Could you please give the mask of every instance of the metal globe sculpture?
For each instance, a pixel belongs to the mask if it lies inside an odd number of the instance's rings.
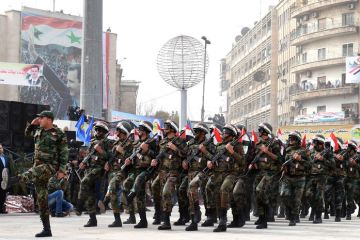
[[[207,54],[205,60],[205,52],[204,45],[198,40],[192,37],[184,35],[180,35],[171,39],[163,45],[158,54],[157,61],[157,68],[160,75],[165,82],[181,91],[181,96],[180,127],[184,127],[186,122],[186,112],[187,92],[186,90],[194,86],[204,79],[204,75],[208,68],[209,63]]]

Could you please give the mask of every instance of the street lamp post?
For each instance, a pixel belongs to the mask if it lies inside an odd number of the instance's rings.
[[[203,81],[203,88],[202,101],[201,118],[201,122],[204,122],[204,116],[205,112],[204,105],[205,86],[205,82],[206,68],[207,51],[207,45],[212,43],[204,36],[202,36],[201,39],[204,40],[205,45],[204,58],[204,64]]]

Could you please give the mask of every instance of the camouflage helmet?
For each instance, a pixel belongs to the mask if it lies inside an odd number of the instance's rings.
[[[235,126],[232,124],[226,124],[223,128],[223,132],[227,132],[228,134],[234,136],[235,138],[238,134],[238,132],[236,126]]]
[[[313,142],[316,141],[320,142],[324,144],[325,142],[326,141],[324,136],[320,134],[317,134],[317,136],[316,134],[312,140]]]
[[[348,146],[350,146],[354,148],[354,149],[358,149],[357,148],[358,145],[356,141],[352,140],[351,139],[348,143]]]
[[[223,128],[221,125],[217,124],[212,124],[209,128],[210,133],[212,133],[215,128],[218,129],[219,132],[222,132]]]
[[[197,129],[202,131],[206,134],[210,133],[209,132],[209,129],[206,124],[202,123],[198,123],[194,125],[196,126],[193,127],[194,131]]]
[[[296,138],[297,141],[300,142],[302,138],[300,133],[297,131],[293,131],[288,135],[290,139],[290,137],[292,137]]]
[[[259,127],[259,132],[264,132],[264,131],[268,134],[270,135],[271,134],[273,129],[272,130],[272,126],[268,123],[264,122],[265,123],[260,123],[258,127]]]
[[[164,123],[164,125],[168,127],[174,131],[177,132],[179,131],[179,129],[177,125],[174,121],[170,120],[166,120]]]
[[[146,132],[151,133],[153,129],[153,124],[151,122],[147,121],[143,121],[139,124],[138,128],[139,126],[139,130],[141,128],[145,130]]]
[[[128,122],[124,121],[121,121],[117,124],[116,129],[116,130],[124,132],[126,135],[127,136],[128,136],[133,128],[132,127]]]
[[[104,122],[100,121],[96,122],[96,123],[94,127],[95,131],[98,129],[101,129],[106,132],[109,132],[109,128],[108,127]]]

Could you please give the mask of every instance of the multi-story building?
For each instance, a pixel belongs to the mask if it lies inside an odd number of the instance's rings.
[[[244,28],[241,36],[236,36],[236,41],[233,45],[232,49],[227,56],[226,61],[230,77],[229,104],[228,120],[232,123],[236,124],[240,123],[246,125],[248,129],[256,129],[259,123],[265,121],[276,124],[277,118],[277,110],[276,105],[277,93],[276,89],[277,83],[277,79],[274,73],[277,66],[277,59],[272,54],[272,49],[277,48],[277,35],[272,35],[272,33],[277,26],[276,10],[273,8],[266,16],[256,23],[252,29]]]
[[[220,60],[220,92],[221,100],[219,112],[225,116],[225,119],[227,119],[228,112],[229,106],[228,107],[229,101],[229,96],[228,91],[230,83],[230,71],[229,62],[226,62],[231,58],[224,58]]]
[[[360,96],[358,84],[346,84],[346,57],[356,56],[360,54],[359,46],[360,40],[359,25],[360,5],[357,0],[281,0],[267,15],[250,30],[237,39],[226,59],[230,74],[230,87],[228,91],[230,109],[228,116],[231,123],[245,123],[249,129],[255,129],[258,121],[268,121],[275,126],[283,126],[295,124],[315,124],[354,123],[358,121]],[[259,29],[266,29],[265,33]],[[260,76],[263,81],[258,82]]]

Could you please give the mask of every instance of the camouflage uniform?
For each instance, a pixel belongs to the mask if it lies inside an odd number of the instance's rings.
[[[301,199],[304,191],[305,185],[305,176],[310,164],[306,154],[306,150],[302,149],[299,145],[296,145],[287,147],[286,152],[285,159],[285,163],[290,163],[285,166],[284,167],[281,187],[280,194],[283,202],[288,210],[289,218],[291,224],[295,225],[295,220],[299,214]],[[301,160],[297,160],[293,159],[293,156],[296,152],[301,156]]]
[[[347,220],[351,220],[351,213],[355,211],[356,207],[354,200],[354,192],[357,182],[359,178],[359,174],[360,164],[358,156],[355,156],[358,154],[351,155],[349,155],[349,162],[351,158],[352,159],[353,159],[357,162],[354,164],[350,164],[352,163],[348,162],[347,167],[347,171],[346,176],[344,181],[345,191],[345,197],[344,201],[346,202],[346,218]]]

